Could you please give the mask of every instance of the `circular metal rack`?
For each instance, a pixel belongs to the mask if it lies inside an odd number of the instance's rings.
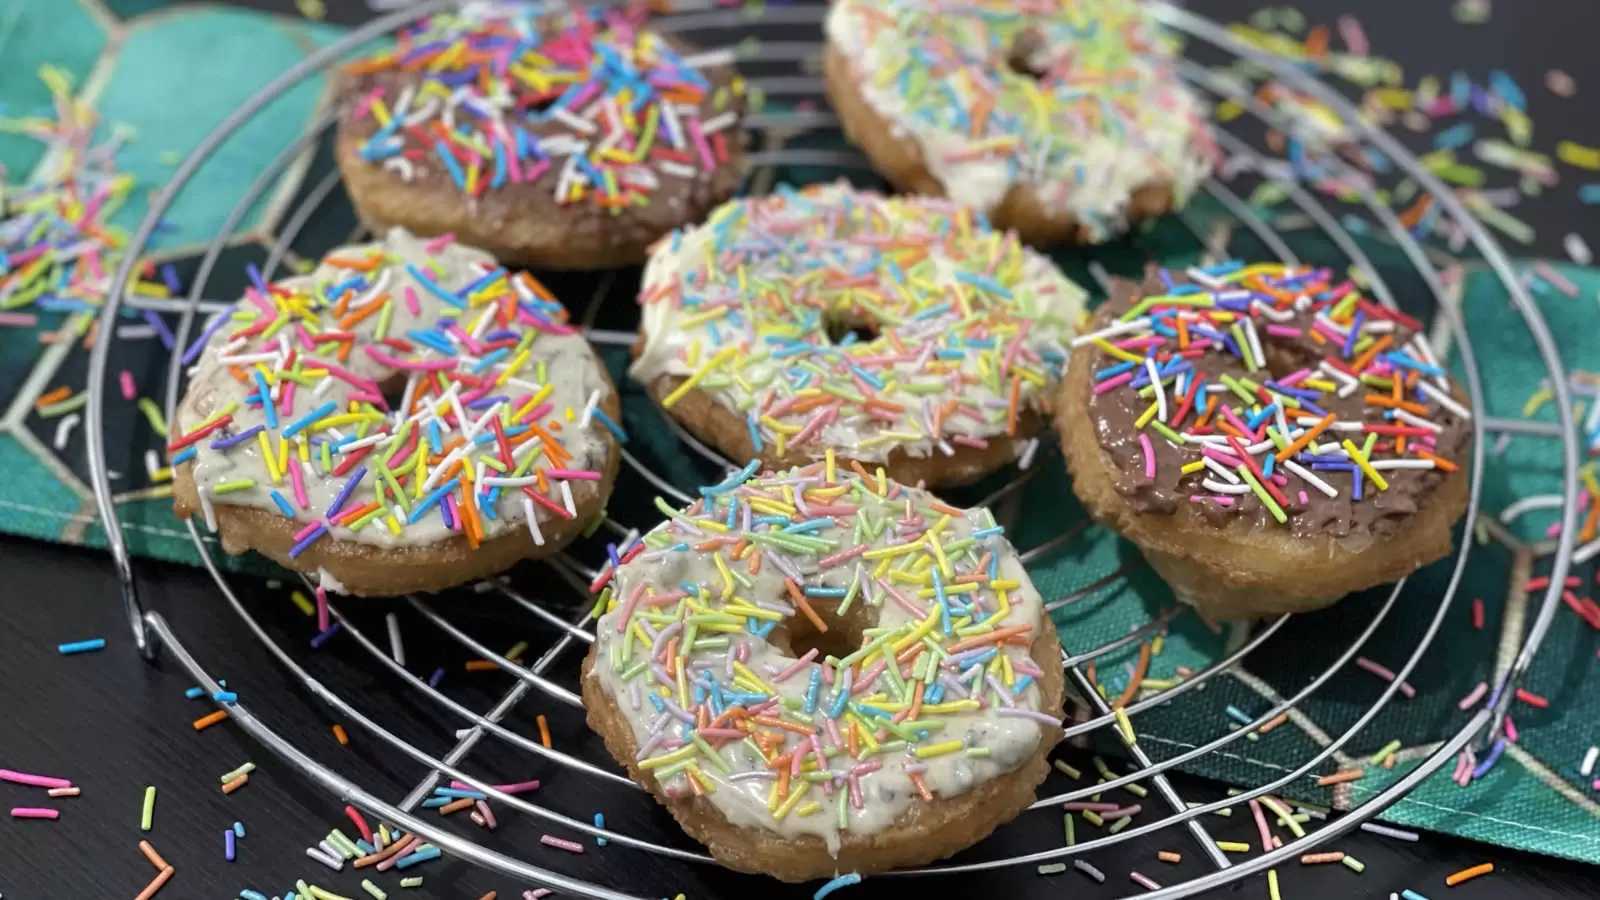
[[[360,664],[414,694],[462,728],[447,735],[448,751],[436,756],[365,714],[351,692],[319,680],[290,651],[284,635],[243,601],[191,520],[189,532],[218,589],[245,626],[280,665],[287,685],[308,691],[345,725],[360,729],[389,756],[418,764],[431,773],[400,801],[387,800],[289,741],[241,700],[229,707],[231,720],[320,787],[399,829],[418,835],[454,857],[573,895],[632,900],[629,886],[597,884],[485,845],[437,818],[420,818],[416,808],[443,778],[465,782],[521,816],[684,862],[715,863],[673,836],[609,830],[496,788],[463,768],[486,738],[596,785],[626,792],[634,787],[601,752],[592,761],[554,749],[505,723],[524,698],[582,709],[579,697],[554,674],[593,642],[591,613],[565,617],[552,610],[589,609],[594,568],[575,551],[544,564],[577,592],[580,602],[538,603],[502,578],[478,586],[506,603],[511,615],[548,630],[550,640],[524,664],[498,655],[444,613],[450,605],[409,597],[409,610],[464,652],[492,661],[514,679],[511,689],[485,712],[472,710],[416,676],[335,606],[330,611],[361,651]],[[1280,777],[1215,802],[1191,804],[1176,792],[1165,772],[1228,747],[1325,686],[1358,655],[1395,605],[1404,584],[1394,586],[1350,645],[1327,667],[1243,727],[1158,762],[1123,737],[1111,708],[1093,687],[1086,666],[1165,627],[1166,613],[1101,646],[1062,652],[1064,669],[1087,710],[1065,728],[1068,738],[1096,733],[1120,744],[1131,764],[1126,775],[1040,797],[1033,811],[1139,781],[1151,783],[1167,817],[1072,845],[1001,857],[980,846],[960,859],[897,876],[982,871],[1065,860],[1121,842],[1193,839],[1209,869],[1201,875],[1141,896],[1187,896],[1281,864],[1373,817],[1474,742],[1496,736],[1512,691],[1446,736],[1401,777],[1317,831],[1237,863],[1221,855],[1201,816],[1274,792],[1313,772],[1378,716],[1420,662],[1449,610],[1473,543],[1465,539],[1449,565],[1449,581],[1392,682],[1352,724]],[[1546,594],[1501,687],[1521,679],[1550,624],[1573,553],[1578,455],[1564,373],[1548,329],[1496,243],[1447,189],[1391,136],[1363,122],[1349,101],[1296,66],[1255,53],[1207,19],[1165,4],[1153,6],[1161,20],[1195,47],[1249,63],[1342,116],[1347,138],[1379,150],[1420,187],[1502,282],[1546,367],[1560,420],[1558,428],[1487,416],[1472,346],[1428,253],[1360,178],[1353,179],[1367,220],[1409,261],[1448,325],[1475,413],[1468,523],[1477,516],[1486,432],[1515,432],[1562,440],[1565,483],[1563,523]],[[741,64],[761,63],[748,80],[778,102],[748,118],[755,141],[748,191],[769,191],[777,166],[803,166],[872,181],[867,162],[837,139],[837,120],[822,103],[817,67],[823,5],[771,5],[760,13],[760,25],[781,27],[782,39],[748,43],[752,13],[693,0],[656,19],[654,26],[727,51]],[[107,361],[119,309],[142,302],[123,293],[163,214],[213,152],[273,98],[365,44],[448,4],[437,0],[380,17],[283,72],[206,137],[151,205],[114,280],[89,365],[88,438],[92,480],[134,636],[147,659],[166,651],[210,691],[218,685],[165,616],[141,603],[109,484],[104,431]],[[181,312],[167,380],[166,412],[170,421],[180,385],[180,357],[199,314],[217,308],[201,298],[232,233],[280,173],[330,134],[332,112],[285,149],[241,197],[202,259]],[[1375,299],[1394,307],[1389,285],[1336,215],[1250,142],[1218,128],[1218,138],[1231,163],[1268,178],[1364,277]],[[1220,659],[1171,687],[1147,693],[1123,711],[1132,718],[1158,705],[1192,702],[1195,691],[1248,657],[1285,624],[1285,616],[1240,636]],[[1296,121],[1259,101],[1240,80],[1184,60],[1181,74],[1210,99],[1233,102],[1264,127],[1295,133]],[[1243,231],[1285,262],[1298,262],[1288,243],[1226,184],[1213,179],[1202,189]],[[281,222],[262,271],[269,280],[289,255],[289,246],[341,187],[331,172]],[[618,490],[656,491],[685,502],[695,485],[675,483],[624,449],[626,465]],[[633,334],[594,326],[616,277],[606,274],[581,317],[596,345],[626,345]],[[981,500],[1015,514],[1024,483],[1048,465],[1042,457]],[[675,432],[691,460],[713,479],[732,466],[680,430]],[[1024,550],[1030,563],[1071,546],[1081,527]],[[806,135],[836,137],[826,149],[788,147],[787,139]],[[1226,235],[1207,234],[1180,216],[1203,246],[1225,251]],[[604,527],[619,537],[649,524],[606,519]],[[649,805],[646,793],[633,790],[634,804]],[[548,594],[556,590],[543,583],[529,592]]]

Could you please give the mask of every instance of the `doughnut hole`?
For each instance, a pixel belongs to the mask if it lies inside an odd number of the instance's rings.
[[[877,617],[875,610],[858,602],[842,616],[837,613],[837,599],[811,599],[811,605],[828,630],[822,632],[800,611],[773,630],[768,637],[770,643],[797,658],[804,655],[811,649],[817,649],[819,660],[829,656],[843,658],[861,647],[865,630],[876,625]]]
[[[830,316],[824,323],[824,330],[830,343],[836,345],[844,343],[850,335],[854,335],[856,343],[870,342],[879,336],[879,327],[877,322],[867,318],[848,314],[839,316]]]
[[[1016,75],[1037,81],[1042,79],[1048,74],[1046,47],[1043,37],[1037,29],[1027,28],[1015,34],[1006,49],[1003,62],[1007,70]]]

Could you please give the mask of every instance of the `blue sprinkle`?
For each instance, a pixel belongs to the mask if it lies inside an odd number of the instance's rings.
[[[828,882],[816,891],[813,896],[813,900],[822,900],[832,893],[842,888],[859,884],[862,880],[862,876],[858,873],[850,873],[836,877]]]
[[[593,821],[596,828],[605,829],[605,821],[603,813],[597,812],[594,815]],[[607,845],[609,841],[605,838],[596,836],[596,840],[597,846],[603,847]]]
[[[74,642],[58,644],[58,652],[62,655],[71,655],[103,649],[107,645],[104,638],[97,638]]]

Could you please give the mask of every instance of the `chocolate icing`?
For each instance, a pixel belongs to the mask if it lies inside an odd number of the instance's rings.
[[[628,249],[652,241],[684,223],[701,220],[712,208],[732,195],[743,176],[743,153],[747,137],[741,126],[747,105],[742,81],[731,66],[707,66],[695,68],[711,85],[691,115],[688,104],[676,104],[684,118],[704,121],[732,111],[735,123],[718,132],[726,143],[727,161],[708,171],[696,162],[691,176],[680,177],[649,165],[648,172],[658,184],[647,192],[649,202],[613,209],[593,203],[591,192],[578,201],[560,202],[555,195],[567,155],[551,153],[553,164],[533,180],[519,183],[508,180],[473,199],[462,192],[430,144],[423,146],[416,133],[402,129],[405,155],[415,169],[410,182],[390,171],[395,191],[414,187],[458,193],[488,229],[503,229],[509,221],[524,219],[558,221],[575,242]],[[438,74],[390,69],[381,72],[341,76],[339,137],[363,146],[382,126],[371,112],[361,112],[363,98],[376,89],[390,110],[405,91]],[[597,139],[604,134],[576,135],[572,127],[543,113],[538,104],[525,103],[506,119],[543,144],[552,140]],[[464,103],[453,110],[458,130],[479,131],[484,120]],[[681,57],[692,57],[700,51],[678,38],[662,35],[662,41]],[[565,20],[548,17],[538,20],[542,36],[556,34]],[[382,160],[366,163],[381,168]]]
[[[1179,468],[1202,458],[1198,446],[1174,444],[1154,430],[1147,431],[1155,453],[1155,478],[1146,478],[1144,455],[1135,422],[1152,402],[1127,385],[1090,396],[1088,408],[1099,443],[1116,469],[1115,488],[1132,509],[1142,514],[1174,514],[1183,503],[1196,508],[1204,520],[1216,526],[1247,523],[1264,528],[1281,528],[1254,494],[1235,495],[1232,507],[1191,497],[1212,494],[1200,482],[1215,477],[1208,469],[1184,475]],[[1290,502],[1283,506],[1289,532],[1299,538],[1369,534],[1384,536],[1399,533],[1449,474],[1441,469],[1392,469],[1384,472],[1389,489],[1380,491],[1364,478],[1363,500],[1353,500],[1354,472],[1335,469],[1316,469],[1314,473],[1338,491],[1338,497],[1328,497],[1288,469],[1279,470],[1288,483],[1280,488]],[[1317,344],[1307,337],[1291,338],[1258,332],[1272,377],[1282,377],[1338,353],[1337,347]],[[1434,401],[1413,392],[1407,397],[1427,407],[1426,419],[1439,427],[1434,454],[1463,466],[1470,443],[1470,423]],[[1129,311],[1141,296],[1169,294],[1159,269],[1149,269],[1143,282],[1114,278],[1112,297],[1098,309],[1091,330],[1101,330]],[[1382,407],[1365,405],[1365,387],[1342,398],[1329,391],[1314,401],[1341,421],[1387,424]],[[1219,384],[1218,375],[1249,376],[1260,382],[1264,371],[1250,375],[1241,359],[1225,351],[1209,350],[1191,361],[1209,384]],[[1281,323],[1307,334],[1314,317],[1310,311],[1296,311]],[[1093,371],[1122,362],[1091,345],[1077,352],[1093,352]],[[1403,347],[1417,332],[1398,322],[1393,331],[1394,346]],[[1393,458],[1393,438],[1380,436],[1372,458]],[[1189,277],[1172,270],[1165,274],[1176,284],[1191,283]],[[1236,395],[1216,393],[1212,401],[1240,403]],[[1358,447],[1365,435],[1349,434]],[[1192,425],[1196,418],[1191,412],[1184,424]],[[1309,502],[1299,500],[1302,490]]]

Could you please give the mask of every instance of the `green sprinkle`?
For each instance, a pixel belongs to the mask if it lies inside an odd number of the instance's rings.
[[[148,832],[152,829],[154,809],[156,797],[156,789],[153,785],[145,788],[141,817],[141,831]]]

